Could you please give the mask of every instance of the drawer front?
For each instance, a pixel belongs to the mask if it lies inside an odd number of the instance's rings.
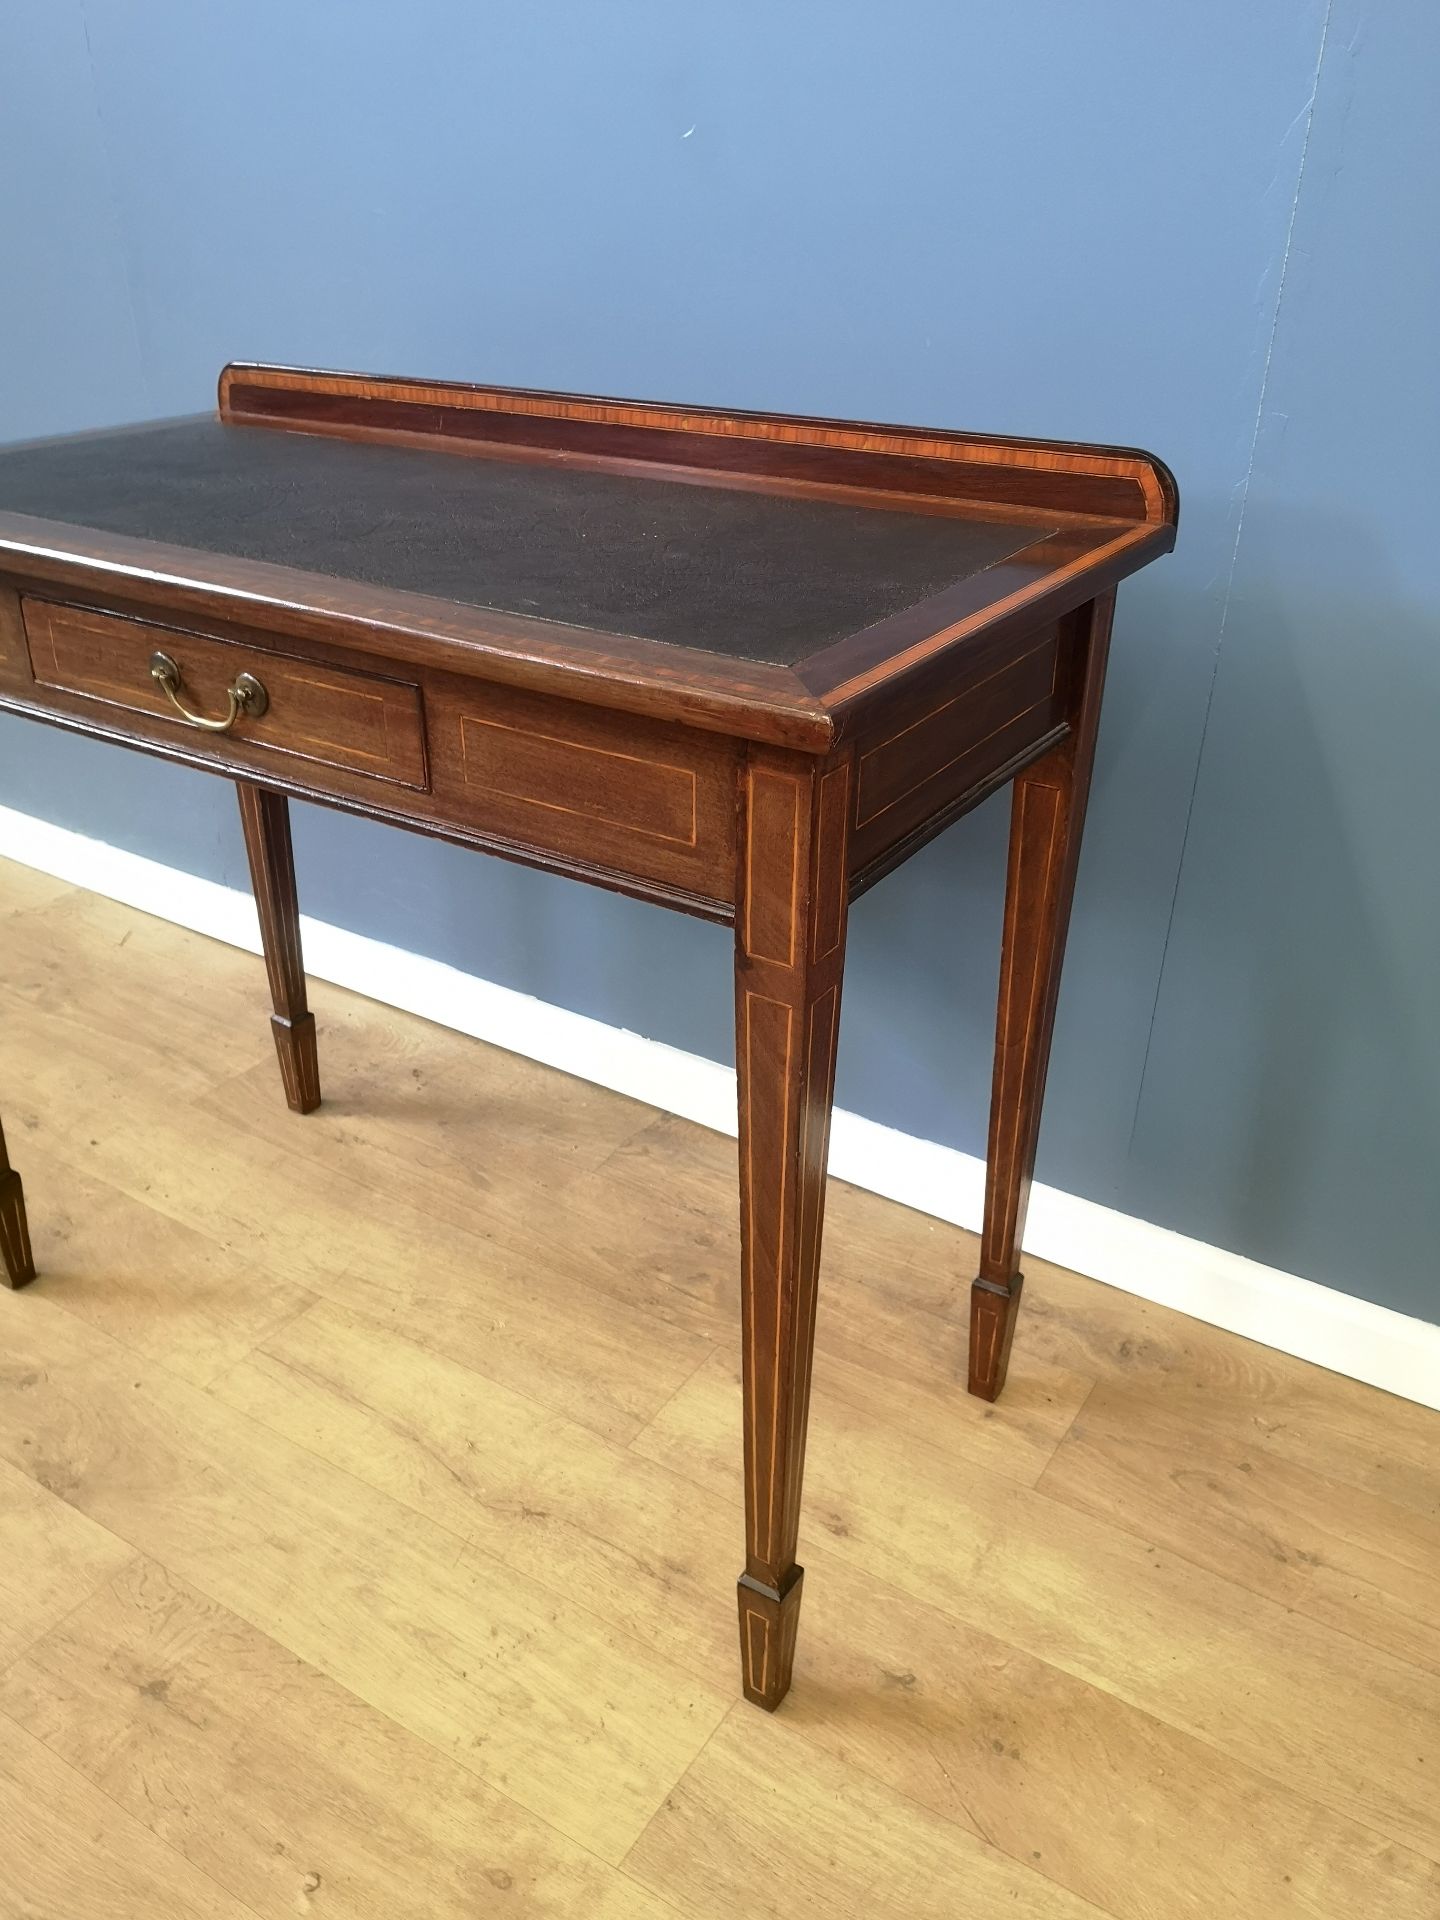
[[[168,627],[25,596],[20,601],[31,670],[37,686],[159,720],[199,749],[210,743],[243,750],[259,760],[261,752],[342,769],[404,787],[423,789],[428,784],[421,694],[415,685]],[[205,716],[224,716],[236,677],[247,673],[260,682],[267,698],[264,713],[241,712],[233,727],[222,735],[187,725],[150,673],[150,660],[157,651],[169,655],[180,672],[179,696],[186,706]]]
[[[429,703],[436,798],[445,812],[462,817],[473,829],[515,845],[723,900],[734,898],[733,858],[736,804],[733,748],[714,736],[561,699],[535,696],[497,685],[451,682],[444,693],[432,690]]]

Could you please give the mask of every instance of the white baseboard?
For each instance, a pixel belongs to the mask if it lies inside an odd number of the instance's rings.
[[[1424,1405],[1440,1409],[1440,1328],[1038,1183],[1032,1191],[1025,1248],[1028,1253]],[[307,917],[301,922],[308,973],[726,1133],[736,1132],[734,1072],[704,1059],[472,976],[431,959]],[[0,806],[0,855],[249,951],[259,952],[258,926],[251,896],[185,873]],[[973,1157],[837,1109],[833,1120],[830,1167],[834,1176],[973,1231],[980,1226],[984,1168]]]

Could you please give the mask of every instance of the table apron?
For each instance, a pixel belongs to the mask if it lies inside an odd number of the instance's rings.
[[[0,588],[0,705],[62,727],[477,848],[720,920],[733,917],[737,772],[742,743],[696,729],[470,677],[426,670],[283,639],[74,606]],[[224,716],[229,688],[245,673],[267,690],[263,714],[241,713],[229,732],[205,731],[177,713],[150,668],[161,652],[177,664],[185,703],[203,716]]]
[[[673,722],[304,641],[74,605],[0,587],[0,707],[87,735],[549,870],[722,922],[732,920],[737,890],[737,795],[752,743]],[[1070,622],[1062,621],[968,651],[965,662],[880,703],[851,737],[855,768],[845,885],[857,894],[1064,735],[1070,703]],[[203,731],[174,711],[150,664],[160,652],[175,662],[186,702],[204,716],[224,715],[229,689],[247,674],[266,689],[262,714],[241,713],[230,731]],[[825,763],[796,751],[795,771],[818,778]]]

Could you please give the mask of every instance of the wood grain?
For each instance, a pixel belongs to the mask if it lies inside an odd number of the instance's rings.
[[[37,1310],[5,1326],[10,1363],[23,1375],[19,1390],[0,1398],[0,1457],[24,1471],[35,1458],[65,1500],[425,1740],[604,1858],[618,1861],[722,1716],[727,1698],[597,1619],[579,1596],[565,1599],[507,1570],[501,1582],[464,1557],[465,1542],[103,1337],[37,1294]]]
[[[27,1646],[134,1557],[132,1549],[118,1537],[90,1521],[63,1500],[63,1490],[50,1492],[30,1462],[29,1473],[0,1464],[0,1668],[26,1650]],[[7,1361],[0,1361],[0,1392],[19,1392],[17,1377]]]
[[[177,1878],[189,1864],[261,1916],[342,1914],[349,1920],[456,1920],[495,1911],[655,1920],[670,1909],[455,1762],[154,1562],[139,1559],[0,1676],[0,1715],[9,1715],[145,1829],[174,1848]]]
[[[827,1547],[809,1551],[815,1587],[807,1610],[805,1667],[783,1715],[784,1725],[834,1758],[945,1818],[1119,1920],[1245,1920],[1259,1914],[1285,1920],[1356,1910],[1423,1916],[1440,1893],[1440,1865],[1351,1815],[1318,1805],[1290,1782],[1253,1767],[1096,1684],[1017,1648],[999,1620],[989,1632],[912,1597]]]
[[[300,918],[287,797],[249,782],[235,783],[273,1007],[271,1024],[287,1105],[302,1115],[317,1108],[321,1101],[315,1020],[308,1007],[299,922]]]
[[[219,374],[218,395],[221,418],[344,433],[400,433],[449,444],[480,440],[719,470],[758,471],[770,476],[829,481],[836,486],[977,499],[1161,523],[1175,516],[1174,479],[1153,455],[1134,450],[567,394],[439,381],[430,382],[233,362]]]
[[[1440,1673],[1440,1621],[1435,1604],[1434,1570],[1440,1562],[1440,1500],[1427,1513],[1355,1491],[1323,1457],[1304,1464],[1273,1455],[1253,1422],[1214,1422],[1202,1459],[1195,1459],[1193,1416],[1151,1385],[1117,1382],[1098,1385],[1040,1478],[1040,1487],[1053,1497],[1112,1522],[1295,1610]]]
[[[1055,1013],[1099,723],[1114,604],[1112,592],[1076,614],[1063,656],[1070,672],[1069,733],[1047,755],[1021,771],[1014,784],[979,1272],[972,1289],[969,1391],[989,1401],[997,1398],[1005,1382],[1023,1282],[1018,1266],[1035,1158]]]
[[[882,1413],[816,1399],[807,1477],[812,1525],[828,1554],[1112,1694],[1324,1805],[1440,1861],[1440,1807],[1432,1791],[1434,1728],[1440,1724],[1440,1679],[1422,1667],[1357,1640],[1113,1524],[1001,1478],[958,1474],[941,1438],[928,1448],[895,1430]],[[680,1462],[703,1488],[719,1492],[733,1483],[730,1450],[738,1382],[734,1363],[718,1357],[696,1373],[633,1444],[650,1458]]]
[[[806,1557],[818,1577],[805,1625],[804,1658],[784,1718],[805,1740],[1124,1920],[1147,1920],[1155,1911],[1207,1920],[1216,1914],[1298,1916],[1326,1911],[1325,1898],[1388,1901],[1396,1912],[1419,1912],[1440,1887],[1440,1868],[1103,1690],[909,1595],[812,1541]],[[525,1403],[467,1370],[325,1305],[288,1324],[216,1385],[231,1404],[472,1540],[477,1548],[562,1593],[577,1586],[618,1625],[636,1624],[647,1642],[703,1679],[729,1652],[734,1625],[717,1601],[739,1513],[718,1491],[702,1500],[672,1461],[605,1444],[558,1414],[527,1420]],[[825,1447],[846,1413],[822,1354],[816,1361],[817,1444]],[[835,1289],[832,1263],[821,1326],[854,1313],[853,1289]],[[838,1516],[822,1506],[813,1529],[822,1541]],[[978,1429],[995,1424],[973,1402]]]
[[[864,627],[790,671],[564,622],[460,606],[437,595],[329,577],[325,567],[262,562],[83,527],[27,511],[23,486],[0,521],[1,584],[170,624],[192,617],[319,647],[341,646],[379,659],[391,675],[415,664],[824,754],[873,695],[944,658],[963,672],[968,644],[999,624],[1044,626],[1173,546],[1179,510],[1174,480],[1159,460],[1136,450],[715,409],[237,365],[220,375],[221,421],[483,454],[492,459],[557,460],[623,474],[642,470],[682,488],[696,480],[780,495],[843,499],[849,506],[987,520],[1000,516],[1037,535],[1016,566]],[[0,639],[0,695],[24,698],[27,674]],[[82,724],[86,713],[58,695],[43,704]]]
[[[848,756],[827,766],[755,752],[741,770],[735,966],[741,1234],[741,1324],[745,1402],[746,1563],[738,1595],[742,1670],[746,1697],[772,1711],[789,1690],[804,1573],[796,1560],[846,926],[846,841],[851,811],[852,766]]]
[[[441,596],[342,581],[295,566],[208,554],[140,537],[83,530],[37,515],[0,512],[0,601],[13,594],[12,581],[45,598],[242,639],[250,644],[338,651],[386,671],[423,667],[679,722],[728,735],[739,732],[778,744],[827,750],[834,733],[821,701],[787,668],[727,659],[630,636],[579,632],[560,623],[460,605]],[[27,659],[12,671],[0,653],[0,696],[31,705],[36,697]],[[87,729],[99,731],[95,703],[90,702]]]
[[[729,905],[734,894],[735,748],[697,730],[598,711],[575,701],[540,700],[513,689],[481,686],[454,677],[430,688],[429,709],[436,798],[441,812],[496,840],[536,848]]]
[[[35,1920],[234,1914],[693,1913],[765,1904],[783,1884],[808,1911],[842,1917],[987,1910],[1154,1920],[1430,1919],[1440,1906],[1433,1735],[1440,1711],[1422,1583],[1440,1574],[1437,1416],[1035,1262],[1026,1329],[1004,1401],[955,1400],[974,1238],[840,1185],[831,1187],[810,1423],[807,1622],[782,1720],[739,1710],[727,1578],[743,1513],[732,1143],[326,988],[328,1103],[301,1126],[276,1115],[272,1067],[253,1058],[254,959],[0,865],[0,988],[13,1142],[23,1141],[47,1285],[0,1301],[0,1911]],[[143,1018],[152,981],[167,970],[191,980],[168,1046]],[[356,1196],[393,1192],[394,1224]]]
[[[584,1245],[566,1245],[525,1230],[523,1210],[488,1216],[483,1187],[476,1188],[461,1219],[430,1203],[413,1179],[378,1208],[359,1155],[354,1170],[342,1143],[355,1124],[345,1109],[336,1111],[336,1068],[331,1069],[332,1096],[315,1120],[331,1115],[330,1152],[298,1142],[313,1123],[251,1133],[231,1125],[223,1098],[168,1101],[141,1044],[101,1027],[72,1028],[73,1044],[46,1047],[35,1011],[20,1003],[4,1007],[8,1044],[35,1050],[37,1070],[15,1111],[18,1123],[42,1128],[45,1114],[72,1114],[73,1130],[43,1133],[48,1153],[202,1235],[219,1234],[227,1248],[250,1247],[252,1259],[291,1285],[356,1309],[584,1421],[596,1431],[628,1439],[713,1348],[709,1336],[687,1328],[659,1325],[592,1288]],[[138,1135],[128,1119],[148,1079],[156,1105],[146,1129]],[[214,1167],[223,1202],[196,1181],[196,1166]],[[328,1219],[324,1236],[312,1231],[318,1208]]]
[[[18,1172],[9,1162],[3,1131],[0,1129],[0,1264],[6,1284],[13,1289],[26,1285],[34,1278],[35,1270],[22,1182]]]
[[[1435,1411],[1285,1354],[1113,1289],[1094,1286],[1048,1263],[1031,1261],[1034,1284],[1027,1311],[1027,1337],[1016,1363],[1072,1367],[1138,1401],[1137,1423],[1148,1423],[1151,1407],[1163,1402],[1164,1432],[1172,1419],[1182,1424],[1204,1458],[1221,1461],[1242,1438],[1251,1455],[1336,1482],[1346,1500],[1404,1510],[1432,1522],[1440,1511],[1440,1458]],[[1384,1444],[1376,1445],[1376,1418],[1383,1418]]]
[[[748,1482],[764,1488],[769,1531],[751,1521],[741,1653],[773,1706],[787,1685],[801,1577],[794,1559],[810,1349],[824,1171],[848,901],[1000,785],[1017,782],[983,1250],[972,1306],[971,1390],[993,1401],[1004,1382],[1021,1282],[1016,1265],[1117,582],[1175,544],[1179,495],[1164,463],[1133,449],[232,363],[219,377],[220,418],[31,446],[0,457],[0,707],[237,780],[275,1004],[275,1036],[290,1106],[307,1112],[320,1100],[313,1025],[305,1005],[286,803],[297,796],[736,925]],[[0,1169],[0,1236],[12,1284],[31,1277],[19,1178]],[[315,433],[427,452],[322,445]],[[694,491],[699,474],[749,492]],[[756,1311],[774,1325],[773,1348],[754,1333]],[[160,652],[164,697],[147,669]]]
[[[196,1385],[207,1385],[254,1348],[256,1343],[315,1301],[315,1295],[289,1278],[272,1256],[259,1262],[237,1236],[198,1229],[171,1218],[35,1143],[28,1157],[35,1208],[45,1221],[45,1292],[75,1316]],[[273,1068],[264,1066],[269,1107],[274,1112]]]
[[[0,1873],[0,1915],[5,1920],[67,1920],[82,1913],[89,1920],[252,1920],[252,1910],[229,1895],[62,1762],[42,1744],[0,1714],[0,1832],[5,1835],[3,1869]]]
[[[802,1888],[800,1911],[825,1916],[861,1911],[872,1900],[869,1911],[920,1920],[952,1920],[958,1910],[982,1920],[1092,1920],[1093,1908],[972,1835],[872,1782],[864,1773],[820,1757],[779,1721],[749,1736],[750,1719],[731,1717],[707,1746],[627,1859],[627,1869],[646,1884],[681,1896],[683,1912],[697,1920],[725,1920],[737,1913],[773,1911],[776,1887]]]
[[[0,586],[0,688],[24,689],[32,683],[32,676],[19,594],[8,587]]]
[[[198,632],[24,596],[22,608],[36,687],[71,697],[72,710],[84,713],[87,701],[160,722],[163,730],[185,728],[148,670],[153,652],[165,651],[179,666],[186,703],[203,714],[218,716],[226,710],[226,691],[241,671],[261,678],[270,702],[262,715],[241,717],[233,737],[250,748],[256,765],[282,766],[287,757],[351,771],[383,782],[422,789],[427,785],[424,728],[418,687],[380,674],[362,674],[276,651],[249,648]],[[192,751],[202,753],[222,736],[196,741],[193,731],[187,738]]]
[[[997,1473],[1033,1486],[1093,1386],[1095,1362],[1075,1366],[1029,1352],[1019,1355],[1006,1395],[992,1408],[964,1395],[967,1291],[950,1261],[973,1259],[973,1238],[831,1178],[827,1185],[821,1307],[815,1323],[815,1375],[827,1392],[871,1410],[926,1445],[941,1431],[962,1471]],[[661,1116],[617,1148],[600,1169],[573,1184],[546,1209],[547,1230],[593,1247],[592,1282],[663,1325],[677,1323],[705,1332],[728,1359],[739,1309],[738,1238],[733,1212],[735,1145],[671,1116]]]
[[[1071,621],[992,634],[967,649],[965,658],[933,666],[895,696],[876,702],[868,716],[854,724],[857,760],[856,811],[849,852],[853,891],[862,891],[1065,737],[1069,719],[1067,696],[1072,649]]]

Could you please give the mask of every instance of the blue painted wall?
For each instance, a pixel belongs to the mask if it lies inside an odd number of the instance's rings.
[[[1432,845],[1440,567],[1427,527],[1440,287],[1421,212],[1440,201],[1440,144],[1428,104],[1440,71],[1440,17],[1431,0],[1221,0],[1206,8],[1140,10],[1115,0],[756,6],[386,4],[13,0],[0,21],[0,436],[12,437],[207,407],[223,360],[253,357],[1153,445],[1176,468],[1185,498],[1181,548],[1124,591],[1039,1169],[1053,1184],[1437,1320],[1440,894]],[[558,881],[302,808],[296,838],[309,911],[684,1047],[729,1057],[729,950],[723,932]],[[1006,813],[993,801],[869,896],[855,910],[838,1097],[853,1110],[975,1152],[982,1148]],[[0,800],[236,885],[245,877],[231,797],[222,785],[11,721],[0,723]]]

